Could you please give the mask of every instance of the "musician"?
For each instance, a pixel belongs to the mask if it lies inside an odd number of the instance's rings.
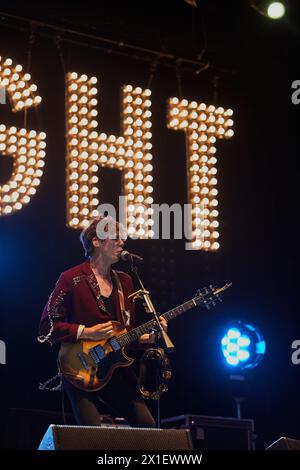
[[[111,338],[113,334],[112,321],[117,321],[126,325],[127,330],[135,326],[135,315],[133,301],[127,297],[134,291],[131,277],[126,273],[112,270],[112,265],[119,260],[126,238],[126,233],[123,226],[109,217],[101,216],[93,220],[80,236],[87,261],[62,273],[44,309],[40,323],[40,335],[38,339],[41,343],[47,341],[51,344],[56,342],[75,343],[80,339],[97,341]],[[79,389],[63,378],[61,384],[68,394],[76,421],[81,425],[101,425],[101,417],[97,408],[98,400],[103,401],[109,405],[118,416],[123,416],[132,426],[147,427],[155,426],[154,420],[140,394],[137,383],[137,379],[131,367],[116,368],[107,386],[96,392],[86,392]],[[153,343],[153,335],[145,334],[138,340],[143,343]],[[160,317],[162,327],[166,330],[167,326],[165,319]],[[103,235],[99,238],[99,232]]]

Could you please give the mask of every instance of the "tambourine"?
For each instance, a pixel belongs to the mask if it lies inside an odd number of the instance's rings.
[[[144,398],[149,399],[158,400],[162,394],[168,390],[168,383],[171,377],[171,369],[169,360],[163,349],[148,348],[144,353],[140,361],[139,388],[141,393]]]

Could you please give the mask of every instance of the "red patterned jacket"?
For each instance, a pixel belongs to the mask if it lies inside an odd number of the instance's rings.
[[[90,261],[85,262],[66,271],[61,274],[54,290],[51,294],[45,307],[40,321],[39,330],[39,342],[49,341],[52,345],[55,341],[61,342],[76,342],[79,325],[90,327],[100,323],[105,323],[111,319],[110,315],[105,309],[98,283],[90,265]],[[125,310],[129,314],[127,327],[131,328],[135,326],[134,313],[134,307],[131,299],[127,296],[133,292],[133,285],[131,277],[127,274],[123,272],[117,271],[124,292]],[[118,299],[115,303],[116,307],[115,316],[116,320],[124,323],[121,314],[120,306]]]

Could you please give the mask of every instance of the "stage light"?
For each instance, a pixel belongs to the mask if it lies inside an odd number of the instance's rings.
[[[283,2],[275,2],[263,0],[251,0],[250,3],[251,7],[253,8],[259,13],[264,16],[274,20],[281,19],[285,14],[286,10],[285,6]]]
[[[214,251],[219,249],[220,245],[216,240],[219,236],[219,232],[214,229],[218,226],[214,225],[218,214],[216,208],[218,204],[217,195],[219,191],[215,188],[217,184],[216,151],[215,143],[217,139],[230,139],[234,133],[232,129],[233,123],[232,116],[234,112],[230,109],[226,110],[222,107],[217,107],[183,99],[174,97],[169,99],[167,126],[172,129],[184,131],[186,135],[187,161],[188,199],[192,207],[191,213],[192,229],[192,248],[196,250]],[[205,220],[209,221],[208,226]],[[213,122],[214,126],[209,125]]]
[[[272,2],[269,6],[267,10],[268,16],[272,19],[278,19],[282,18],[285,14],[285,7],[283,3],[281,2]]]
[[[222,353],[225,359],[226,365],[238,369],[252,369],[258,365],[264,356],[266,347],[264,337],[258,328],[252,325],[239,321],[227,328],[226,332],[221,341]]]

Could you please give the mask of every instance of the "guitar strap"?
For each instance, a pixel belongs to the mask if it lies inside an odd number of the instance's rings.
[[[125,306],[124,294],[123,287],[121,283],[120,278],[118,274],[115,270],[112,270],[112,274],[116,283],[117,288],[118,292],[118,297],[120,309],[122,320],[124,325],[128,326],[129,324],[130,318],[130,314],[126,311]]]

